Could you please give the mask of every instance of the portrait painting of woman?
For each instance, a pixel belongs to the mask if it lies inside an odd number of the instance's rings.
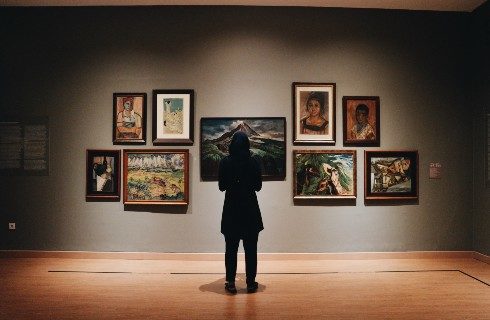
[[[293,109],[295,122],[294,129],[294,144],[335,144],[335,84],[317,84],[293,83]]]

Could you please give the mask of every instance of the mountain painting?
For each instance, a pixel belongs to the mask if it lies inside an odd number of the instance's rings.
[[[286,121],[284,117],[271,117],[267,118],[201,118],[201,147],[200,151],[201,175],[202,180],[218,180],[219,161],[228,155],[228,147],[235,132],[240,131],[246,133],[250,140],[250,146],[252,157],[256,158],[261,165],[262,175],[265,180],[285,180],[286,151],[285,136]]]

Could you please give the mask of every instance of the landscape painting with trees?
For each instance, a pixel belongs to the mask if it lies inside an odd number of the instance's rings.
[[[219,161],[228,155],[228,147],[235,132],[240,131],[246,133],[250,140],[250,149],[253,157],[257,159],[261,165],[262,174],[264,179],[269,180],[284,180],[285,176],[286,151],[285,136],[286,121],[284,117],[271,117],[267,118],[201,118],[201,148],[200,152],[201,156],[201,176],[202,180],[218,180]]]

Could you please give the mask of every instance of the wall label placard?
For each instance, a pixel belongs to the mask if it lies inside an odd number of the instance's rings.
[[[429,178],[432,179],[441,179],[442,175],[442,164],[438,162],[431,162],[429,166]]]
[[[0,121],[0,175],[49,175],[49,124],[47,116],[40,118],[33,118],[11,119],[4,121]]]

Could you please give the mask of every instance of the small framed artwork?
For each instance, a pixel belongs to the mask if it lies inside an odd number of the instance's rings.
[[[318,145],[330,145],[335,144],[335,131],[336,87],[335,83],[300,83],[296,82],[292,84],[293,98],[293,117],[294,121],[293,130],[293,144]]]
[[[228,155],[228,148],[234,133],[238,131],[245,132],[249,138],[250,142],[250,149],[252,156],[258,160],[261,166],[262,176],[265,180],[284,180],[286,175],[285,171],[286,159],[286,119],[283,117],[267,117],[263,118],[251,117],[245,118],[201,118],[201,137],[200,154],[201,180],[218,181],[218,174],[219,164],[221,160]]]
[[[293,150],[293,189],[293,199],[355,199],[357,194],[356,175],[356,150]]]
[[[419,169],[418,158],[418,151],[365,151],[365,200],[372,200],[399,199],[418,199],[418,173]]]
[[[121,154],[120,150],[98,150],[90,149],[86,151],[86,200],[99,200],[120,201],[120,165],[121,161],[120,154]]]
[[[123,200],[124,204],[154,205],[188,205],[189,201],[189,151],[186,149],[172,150],[162,150],[158,149],[144,150],[137,149],[133,150],[124,149],[123,154]]]
[[[376,96],[344,96],[342,100],[343,104],[343,141],[344,145],[371,146],[380,146],[380,99]]]
[[[153,145],[192,145],[194,140],[194,90],[153,90],[153,106],[152,121]]]
[[[146,111],[147,97],[146,93],[113,93],[113,144],[146,144]]]

